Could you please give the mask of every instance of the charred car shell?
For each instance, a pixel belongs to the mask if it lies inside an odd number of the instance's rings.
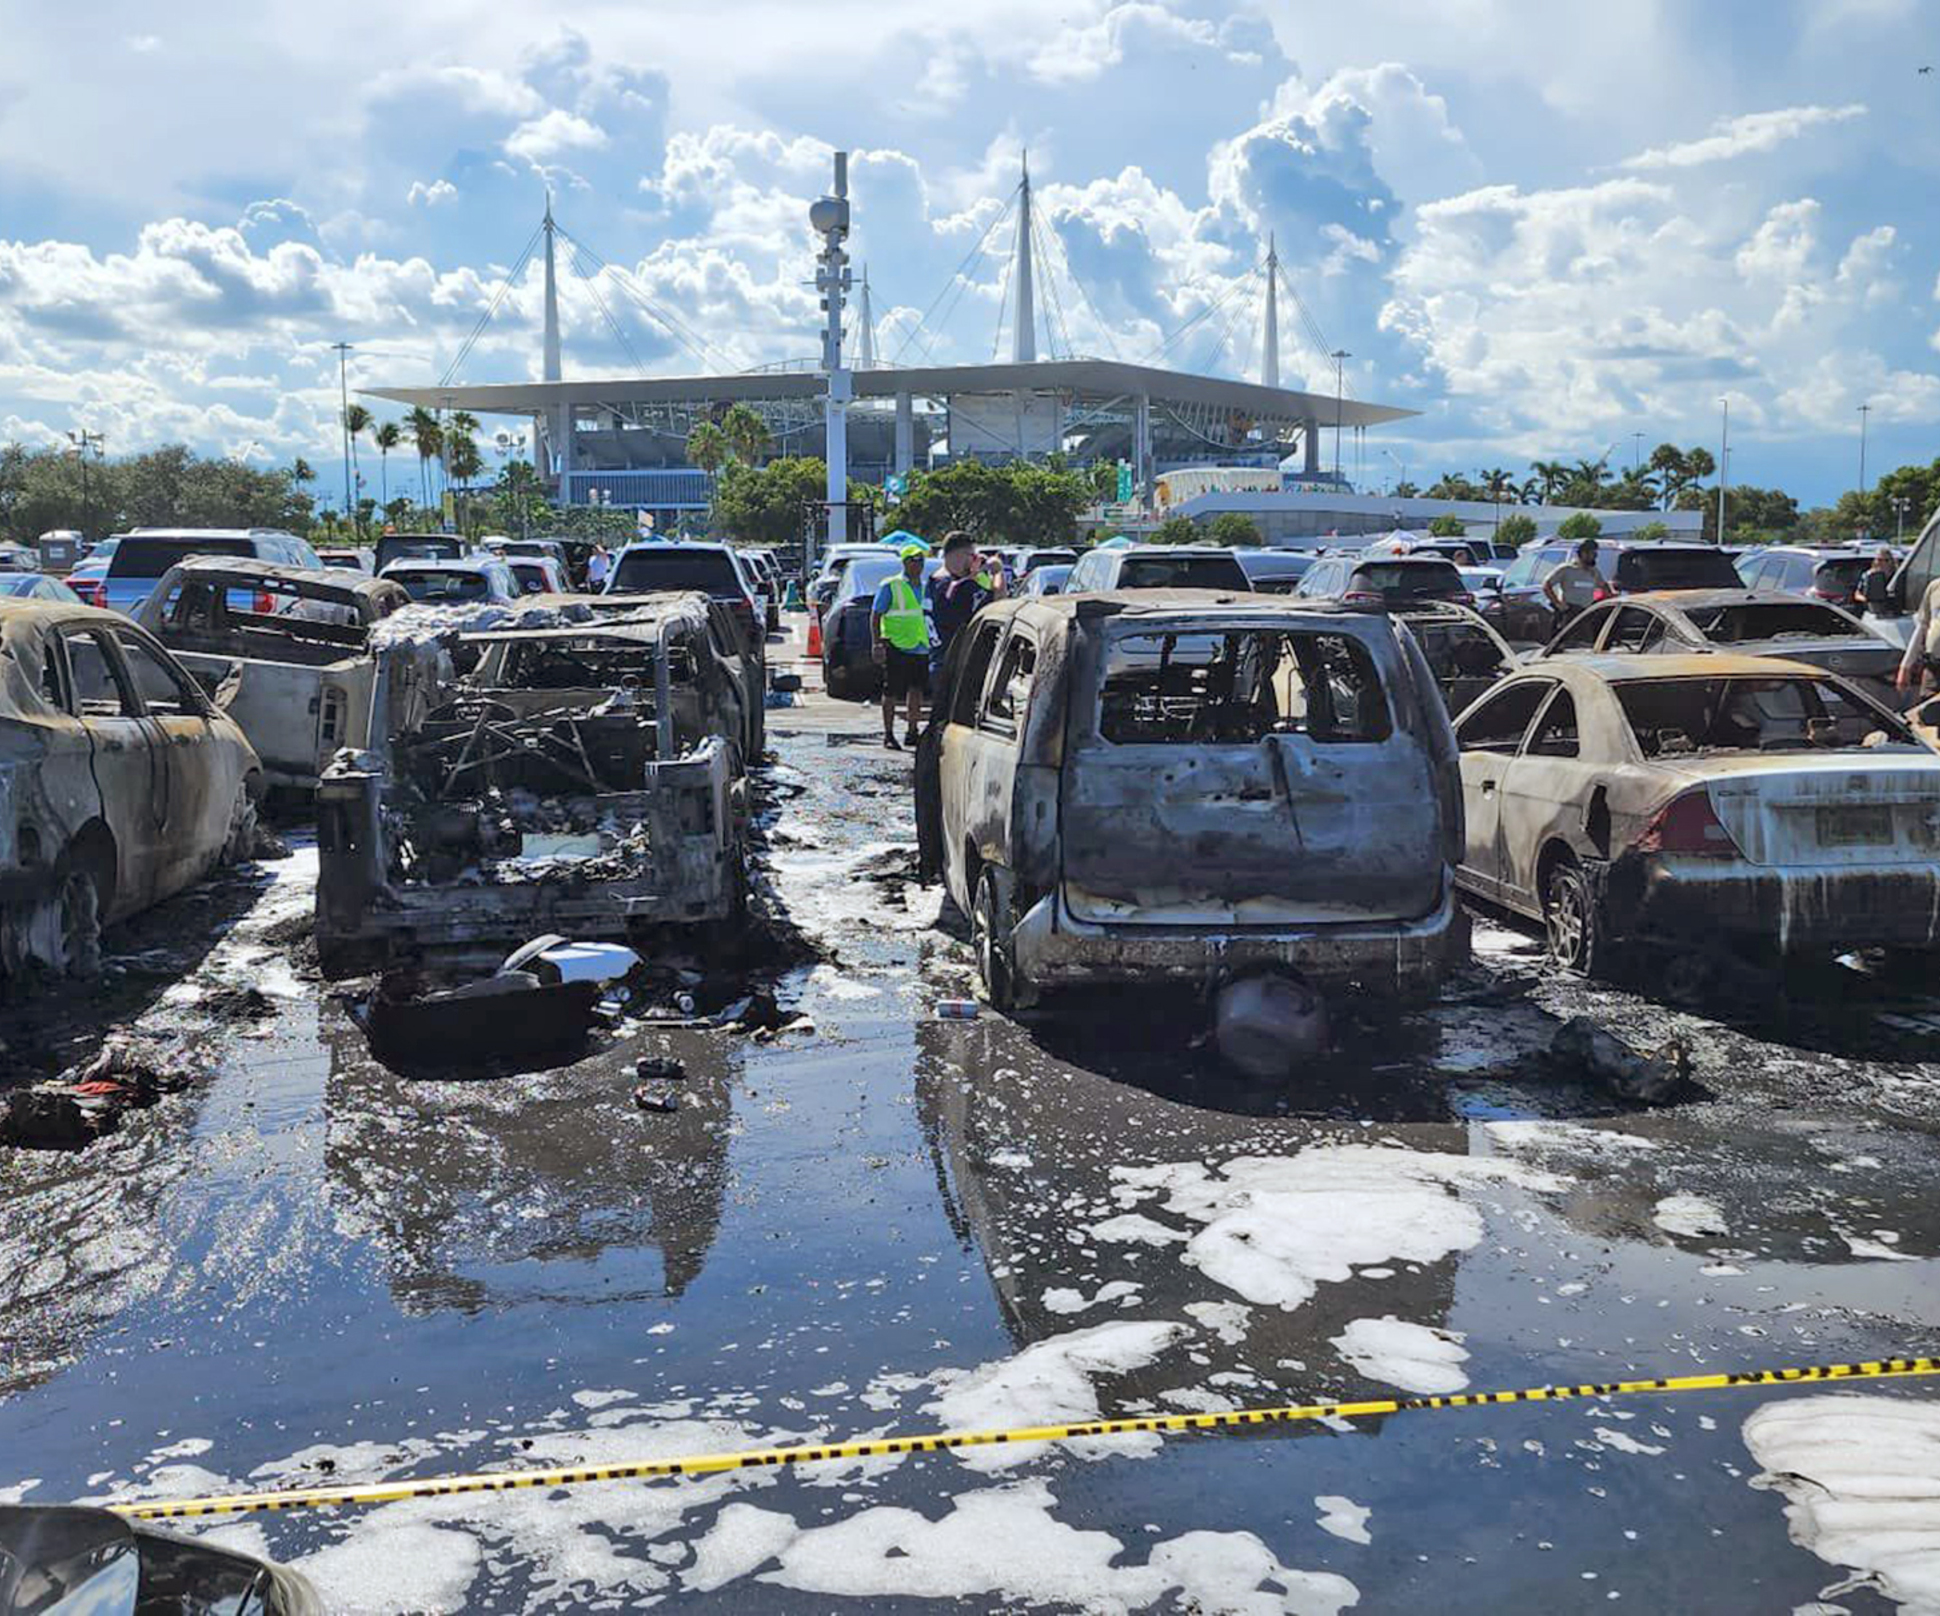
[[[201,880],[225,856],[247,856],[254,838],[254,800],[262,784],[260,764],[241,729],[147,633],[116,613],[79,606],[12,601],[0,605],[0,970],[12,971],[31,959],[72,974],[89,974],[98,964],[99,928],[146,909]]]
[[[1432,991],[1459,943],[1452,871],[1463,842],[1452,732],[1420,648],[1385,617],[1255,595],[1168,591],[1001,602],[982,611],[952,647],[918,775],[919,825],[925,856],[972,919],[983,989],[995,1004],[1027,1003],[1039,988],[1083,982],[1167,978],[1204,985],[1253,969],[1288,969],[1319,983],[1352,983],[1402,997]]]

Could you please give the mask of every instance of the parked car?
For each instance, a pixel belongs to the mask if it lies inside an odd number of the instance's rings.
[[[1026,579],[1034,572],[1041,568],[1053,566],[1073,566],[1078,559],[1078,552],[1074,549],[1057,547],[1045,547],[1027,550],[1021,553],[1019,568],[1020,578]]]
[[[1735,567],[1746,588],[1805,595],[1843,607],[1860,606],[1859,586],[1879,547],[1841,546],[1768,546],[1745,551]]]
[[[869,555],[852,558],[843,569],[835,595],[823,615],[822,654],[824,688],[834,699],[871,700],[881,691],[882,670],[873,660],[871,622],[873,602],[881,585],[902,571],[902,561],[893,551],[878,550]],[[925,565],[924,579],[932,577],[941,563],[933,558]]]
[[[148,633],[118,614],[62,602],[0,602],[0,845],[0,971],[15,972],[30,960],[71,975],[92,975],[100,966],[100,930],[184,890],[225,859],[251,856],[263,770],[241,728]]]
[[[1257,592],[1288,595],[1294,592],[1299,582],[1315,563],[1315,557],[1309,552],[1273,549],[1237,550],[1235,556],[1245,574],[1252,589]]]
[[[765,609],[757,610],[757,595],[731,549],[727,545],[683,542],[649,542],[626,545],[614,560],[605,590],[606,594],[637,595],[676,591],[700,590],[730,606],[750,644],[758,651],[765,643]]]
[[[365,576],[373,576],[375,572],[374,551],[361,547],[321,549],[317,552],[320,564],[327,569],[356,572]]]
[[[1608,595],[1690,589],[1729,590],[1743,587],[1729,554],[1715,546],[1691,543],[1598,539],[1598,564]],[[1559,542],[1525,548],[1504,574],[1501,588],[1494,602],[1484,601],[1486,618],[1508,641],[1523,645],[1548,643],[1560,625],[1542,590],[1544,582],[1556,567],[1574,558],[1575,544]]]
[[[780,633],[781,627],[780,604],[783,590],[779,568],[771,551],[744,548],[736,553],[758,582],[765,610],[765,633]]]
[[[1792,662],[1717,653],[1544,658],[1505,680],[1456,722],[1467,829],[1460,881],[1467,892],[1543,922],[1555,957],[1571,970],[1601,971],[1621,944],[1649,939],[1738,942],[1772,953],[1836,952],[1876,945],[1931,950],[1940,940],[1940,758],[1923,748],[1899,718],[1835,676]]]
[[[306,542],[290,534],[272,529],[142,529],[120,536],[100,585],[90,589],[69,584],[89,603],[130,614],[138,608],[158,580],[180,561],[199,555],[227,556],[313,569],[321,566],[315,551]]]
[[[1097,593],[1109,591],[1203,589],[1251,592],[1251,585],[1233,550],[1194,545],[1098,547],[1081,555],[1065,585],[1066,593]]]
[[[808,585],[806,596],[811,613],[823,610],[832,598],[843,571],[851,560],[858,556],[871,556],[894,552],[879,544],[844,544],[831,547],[823,558],[820,569]]]
[[[540,555],[509,553],[502,558],[521,594],[529,596],[539,594],[568,594],[572,592],[563,564],[553,557]]]
[[[306,570],[222,557],[200,557],[180,563],[163,576],[136,614],[135,621],[152,634],[211,692],[222,689],[228,710],[257,750],[268,785],[313,790],[326,764],[339,748],[364,748],[390,719],[376,691],[376,665],[368,647],[371,627],[411,600],[396,579],[367,579],[344,570]]]
[[[460,535],[444,533],[417,533],[411,534],[385,533],[378,538],[375,548],[375,571],[380,575],[395,561],[407,559],[460,560],[468,554],[468,546]]]
[[[1451,603],[1423,602],[1394,607],[1392,617],[1406,625],[1420,647],[1449,714],[1462,713],[1480,694],[1518,668],[1516,652],[1475,612]]]
[[[1016,591],[1018,598],[1042,597],[1064,593],[1073,567],[1059,564],[1034,567],[1025,574]]]
[[[720,655],[719,609],[698,591],[663,592],[624,617],[455,631],[450,655],[426,659],[420,637],[375,635],[382,680],[409,673],[431,681],[423,716],[364,750],[338,753],[318,791],[317,938],[322,969],[334,977],[400,962],[496,963],[518,942],[553,931],[583,940],[644,941],[660,927],[720,924],[737,940],[744,919],[747,735],[759,722],[760,686]],[[575,597],[559,602],[560,614],[588,609]]]
[[[29,546],[0,542],[0,578],[10,574],[37,573],[41,567],[40,552]]]
[[[65,573],[65,581],[81,596],[84,604],[99,604],[92,589],[104,577],[114,551],[118,546],[118,538],[110,537],[100,541],[87,550],[79,561]]]
[[[971,920],[980,992],[998,1008],[1028,1003],[1041,990],[1071,983],[1169,980],[1206,985],[1255,968],[1297,971],[1321,985],[1355,982],[1372,993],[1432,993],[1458,940],[1452,873],[1463,846],[1452,733],[1417,646],[1386,617],[1262,596],[1222,602],[1197,591],[1150,591],[995,602],[951,645],[917,781],[922,854]]]
[[[1322,558],[1306,571],[1293,593],[1302,600],[1336,600],[1345,606],[1383,610],[1423,601],[1441,601],[1470,608],[1474,600],[1453,563],[1439,556],[1410,556]]]
[[[770,574],[751,552],[730,548],[731,557],[753,604],[757,637],[765,642],[766,635],[779,630],[779,600],[770,583]]]
[[[37,572],[0,574],[0,599],[18,599],[52,601],[78,605],[84,603],[72,588],[59,579]]]
[[[382,568],[378,577],[399,584],[415,603],[442,606],[485,602],[510,603],[520,599],[520,589],[506,563],[483,556],[453,560],[399,559]]]
[[[1893,687],[1900,652],[1874,635],[1856,615],[1822,601],[1740,589],[1628,595],[1587,609],[1541,651],[1541,657],[1601,652],[1635,652],[1680,655],[1719,651],[1797,661],[1843,675],[1889,706],[1899,706]]]

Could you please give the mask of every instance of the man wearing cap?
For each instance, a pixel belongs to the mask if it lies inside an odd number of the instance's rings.
[[[920,588],[928,549],[919,541],[904,544],[899,551],[903,569],[880,586],[871,607],[872,656],[883,669],[882,708],[885,747],[902,750],[895,733],[895,711],[899,700],[907,704],[905,741],[914,747],[923,704],[930,691],[931,628]]]
[[[931,577],[925,591],[930,623],[930,655],[932,675],[940,671],[943,660],[958,633],[982,607],[1004,592],[1002,584],[994,579],[984,567],[971,538],[966,532],[952,531],[943,538],[941,568]]]

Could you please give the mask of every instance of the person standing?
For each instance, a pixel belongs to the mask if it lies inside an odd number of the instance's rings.
[[[1543,583],[1543,593],[1556,616],[1556,627],[1560,629],[1603,596],[1605,590],[1602,576],[1596,565],[1599,549],[1596,539],[1586,538],[1577,545],[1574,560],[1560,564],[1549,572]]]
[[[1005,591],[985,567],[969,534],[960,531],[952,531],[944,537],[941,568],[930,578],[925,594],[930,623],[930,657],[932,677],[939,672],[954,638],[977,612]]]
[[[885,747],[901,751],[895,732],[896,704],[907,703],[905,743],[915,746],[923,704],[930,691],[931,628],[921,587],[928,548],[920,542],[911,542],[900,549],[901,569],[880,587],[871,605],[871,653],[882,670],[882,713]]]
[[[1881,548],[1861,580],[1858,592],[1858,603],[1866,614],[1877,617],[1892,616],[1890,587],[1898,563],[1891,549]]]
[[[593,593],[604,593],[612,561],[603,542],[596,542],[588,564],[587,574],[589,590]]]
[[[1940,578],[1928,584],[1921,597],[1903,659],[1896,678],[1896,686],[1901,692],[1916,688],[1922,697],[1933,694],[1940,685]]]

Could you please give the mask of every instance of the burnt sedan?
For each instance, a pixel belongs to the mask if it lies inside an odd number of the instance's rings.
[[[1621,944],[1648,939],[1743,945],[1756,953],[1797,954],[1877,947],[1930,951],[1940,942],[1940,763],[1896,716],[1838,678],[1798,663],[1716,654],[1547,657],[1504,681],[1464,713],[1457,724],[1467,843],[1458,878],[1467,893],[1544,922],[1554,957],[1567,968],[1593,973],[1609,966]]]

